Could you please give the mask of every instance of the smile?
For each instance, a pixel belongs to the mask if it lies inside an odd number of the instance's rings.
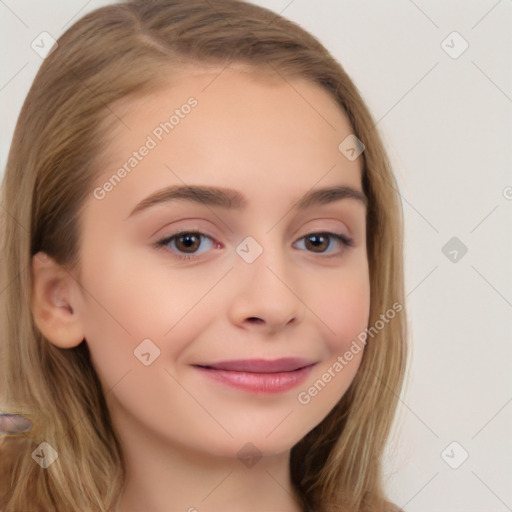
[[[226,361],[218,363],[194,365],[197,370],[207,377],[228,386],[254,393],[278,393],[287,391],[297,386],[305,380],[316,363],[298,358],[284,358],[275,360],[246,360]]]

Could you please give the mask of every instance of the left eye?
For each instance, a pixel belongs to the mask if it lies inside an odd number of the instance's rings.
[[[303,241],[303,246],[312,250],[312,252],[323,254],[329,254],[333,251],[327,252],[327,249],[331,249],[334,244],[336,251],[336,246],[342,245],[347,247],[353,245],[353,241],[344,235],[336,233],[324,232],[318,233],[311,233],[298,240],[298,242]],[[333,240],[336,242],[333,244]]]
[[[159,248],[166,248],[170,249],[174,252],[173,256],[179,259],[193,259],[198,255],[212,248],[214,244],[214,240],[209,236],[199,232],[187,232],[183,231],[162,239],[155,244]],[[311,233],[299,239],[295,243],[299,249],[305,248],[311,252],[319,254],[330,254],[333,252],[340,251],[340,245],[347,247],[353,246],[353,240],[344,235],[336,233],[326,232],[321,232],[317,233]],[[203,248],[203,240],[208,241],[207,246]]]

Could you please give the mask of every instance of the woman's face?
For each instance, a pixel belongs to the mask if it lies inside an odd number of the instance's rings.
[[[101,176],[82,213],[80,288],[74,300],[74,311],[83,321],[85,339],[105,391],[112,416],[121,433],[149,434],[168,443],[217,455],[236,456],[245,445],[266,455],[288,450],[323,419],[343,395],[358,369],[363,350],[355,351],[353,342],[367,326],[370,300],[365,224],[366,210],[361,186],[362,158],[338,146],[352,133],[351,125],[332,98],[318,86],[303,80],[257,80],[246,71],[218,69],[184,74],[162,91],[111,108],[120,119],[102,161]]]

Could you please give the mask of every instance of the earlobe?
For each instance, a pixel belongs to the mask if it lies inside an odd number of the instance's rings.
[[[71,348],[80,344],[84,338],[84,329],[80,318],[73,303],[74,291],[77,285],[72,276],[51,258],[44,253],[39,252],[32,257],[32,285],[31,308],[34,321],[45,338],[55,345],[61,348]]]

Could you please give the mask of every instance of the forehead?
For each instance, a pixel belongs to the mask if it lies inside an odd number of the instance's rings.
[[[362,158],[349,162],[337,147],[352,131],[349,121],[333,97],[319,85],[305,79],[284,77],[275,72],[262,72],[242,66],[224,68],[220,67],[189,68],[162,81],[158,87],[142,95],[124,99],[112,107],[119,120],[109,134],[107,148],[101,159],[101,176],[97,183],[103,183],[124,165],[123,189],[127,192],[152,192],[157,182],[162,186],[175,182],[230,186],[255,192],[281,188],[298,190],[311,188],[321,179],[322,185],[341,184],[361,187]],[[116,195],[121,187],[116,187]]]

